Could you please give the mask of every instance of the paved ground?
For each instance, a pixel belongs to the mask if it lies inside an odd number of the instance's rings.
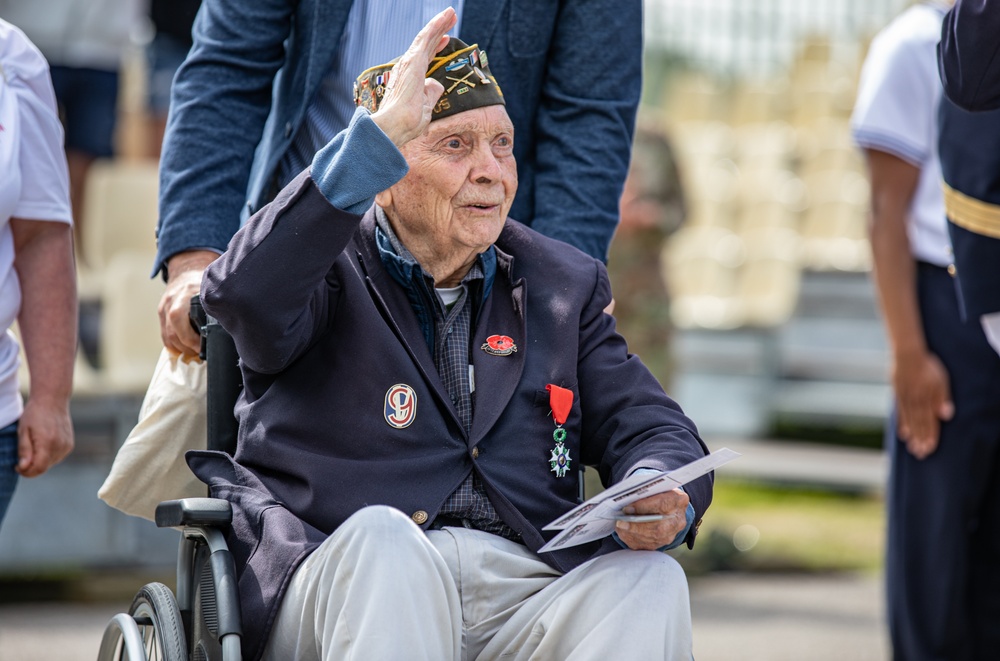
[[[796,576],[753,574],[718,574],[692,581],[692,610],[696,658],[700,661],[801,661],[805,659],[812,661],[877,661],[889,658],[884,622],[881,576],[872,575],[808,575]]]
[[[882,660],[888,658],[884,633],[880,577],[872,575],[805,575],[801,576],[721,573],[691,580],[695,656],[698,661],[802,661]],[[88,605],[59,604],[0,605],[0,661],[94,661],[105,622],[127,603]]]
[[[700,661],[776,661],[808,659],[812,661],[880,661],[888,658],[880,575],[827,574],[765,574],[717,573],[691,579],[695,656]],[[729,475],[774,482],[807,483],[851,490],[880,490],[884,483],[885,461],[880,452],[781,442],[714,439],[709,444],[714,449],[728,446],[744,456],[719,470]],[[112,615],[127,608],[128,601],[90,604],[0,604],[0,661],[91,661],[95,658],[104,627]]]

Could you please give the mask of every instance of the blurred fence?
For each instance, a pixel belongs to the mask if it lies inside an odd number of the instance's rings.
[[[805,42],[816,40],[832,51],[831,55],[837,59],[854,57],[857,43],[868,39],[912,1],[904,0],[645,0],[645,42],[647,51],[671,54],[682,58],[693,66],[721,74],[737,76],[770,75],[780,72],[791,63],[795,54]]]

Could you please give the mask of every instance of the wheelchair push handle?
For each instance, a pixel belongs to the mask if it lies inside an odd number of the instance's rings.
[[[233,339],[217,320],[204,309],[199,294],[191,297],[189,314],[190,322],[200,337],[200,358],[208,364],[207,404],[208,408],[208,449],[235,453],[238,425],[233,413],[233,408],[242,388],[242,376],[238,367],[239,359]]]

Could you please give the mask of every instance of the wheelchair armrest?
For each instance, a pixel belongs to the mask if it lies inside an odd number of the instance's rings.
[[[232,507],[230,501],[214,498],[188,498],[161,502],[155,509],[155,522],[158,527],[175,527],[193,525],[222,526],[232,523]]]

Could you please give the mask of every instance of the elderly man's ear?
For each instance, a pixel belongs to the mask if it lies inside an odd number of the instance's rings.
[[[380,207],[384,209],[392,206],[392,192],[391,194],[392,187],[379,193],[375,197],[375,203]]]

